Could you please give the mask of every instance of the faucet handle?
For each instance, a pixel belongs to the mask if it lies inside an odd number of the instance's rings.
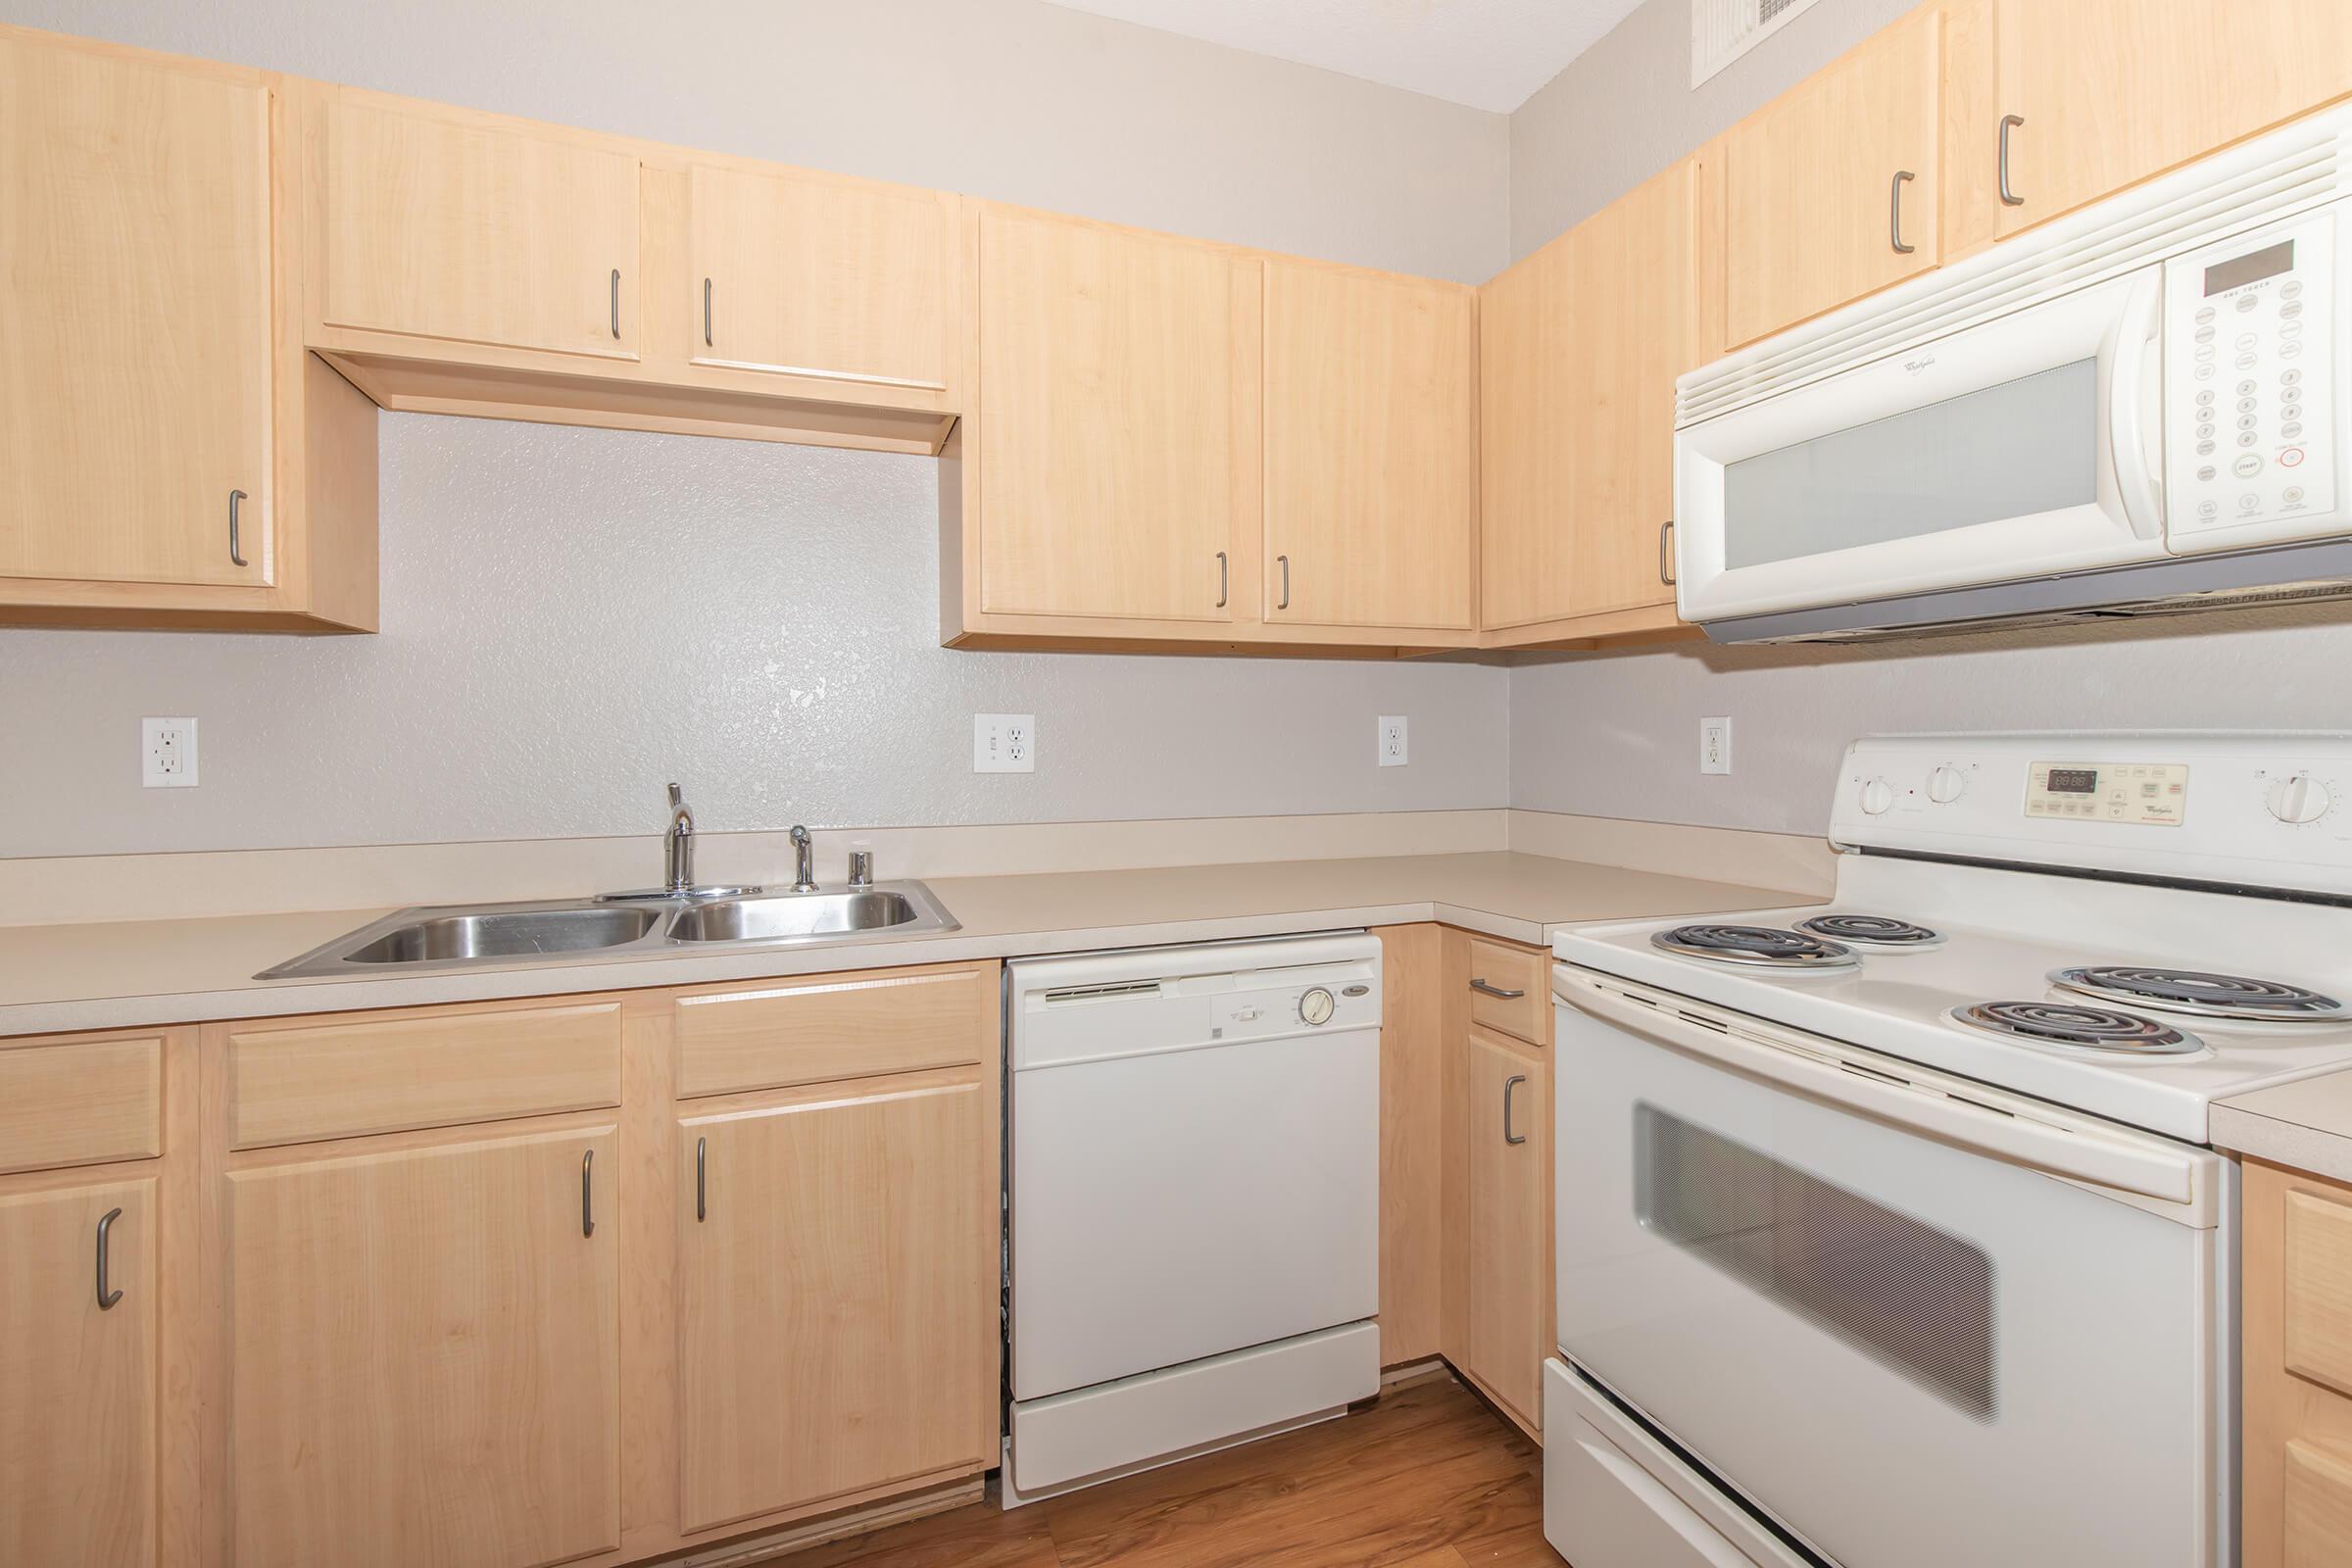
[[[868,850],[859,849],[850,852],[848,883],[853,888],[866,888],[872,885],[872,853]]]
[[[684,802],[680,785],[673,780],[667,784],[667,795],[670,808],[674,811],[684,808]]]

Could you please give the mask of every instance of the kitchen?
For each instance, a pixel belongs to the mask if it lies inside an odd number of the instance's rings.
[[[1931,1562],[1830,1470],[1924,1430],[1964,1494],[2121,1441],[2112,1425],[2001,1424],[2028,1363],[1930,1373],[1704,1247],[1649,1259],[1672,1310],[1597,1266],[1675,1229],[1593,1111],[1595,976],[1727,1024],[1840,1042],[1846,1072],[2114,1146],[2173,1296],[2140,1301],[2180,1401],[2132,1433],[2194,1500],[2130,1561],[2342,1561],[2352,1491],[2343,1103],[2325,1016],[2235,1028],[2178,996],[2141,1013],[2210,1055],[2070,1075],[1869,1012],[1979,978],[2004,993],[2067,966],[2156,962],[2352,993],[2341,954],[2344,608],[2318,593],[2343,453],[2278,427],[2259,551],[2195,538],[2197,447],[2279,420],[2338,430],[2343,270],[2259,258],[2323,207],[2351,41],[2333,5],[2269,0],[2217,20],[2183,3],[1813,0],[1705,58],[1704,3],[1355,8],[1033,4],[321,11],[16,0],[0,10],[8,515],[0,525],[0,1224],[9,1265],[0,1559],[40,1563],[1102,1560]],[[1929,534],[1887,540],[1907,595],[1818,555],[1791,602],[1740,561],[1742,463],[1927,412],[1923,453],[1963,452],[1974,406],[2012,462],[1966,563]],[[1788,1428],[1790,1472],[1668,1375],[1700,1304],[1845,1424]],[[1782,981],[1647,947],[1674,926],[1896,915],[1944,937]],[[1430,1408],[1474,1434],[1481,1518],[1405,1488],[1338,1505],[1313,1479]],[[1892,394],[1867,380],[1915,321],[2118,234],[2115,265],[1934,328],[1947,385]],[[1715,1104],[1708,1157],[1767,1195],[1864,1194],[1838,1146],[1750,1133]],[[2218,305],[2309,344],[2206,421],[2189,265]],[[1996,1346],[2067,1345],[2056,1307],[2123,1305],[2061,1271],[2039,1316],[1969,1319]],[[2034,1231],[1907,1208],[2014,1282]],[[1788,1102],[1883,1139],[1869,1175],[1895,1191],[1894,1102],[1856,1106],[1810,1087]],[[2056,1562],[2108,1520],[2089,1483],[2030,1512]],[[1903,455],[1868,474],[1921,518],[1994,466],[1962,464],[1905,494]],[[2082,365],[2083,387],[2030,415],[1969,397]],[[2180,783],[2186,818],[2070,822],[2072,805],[2162,806]],[[2249,601],[2125,618],[2133,597],[2227,592]],[[1833,379],[1764,379],[1884,332]],[[1230,1139],[1233,1188],[1201,1187],[1199,1137]],[[1688,1069],[1707,1043],[1618,1034]],[[2122,330],[2163,303],[2160,356]],[[2100,557],[2018,554],[2059,534]],[[1152,1539],[1178,1499],[1207,1522]],[[1114,1274],[1146,1298],[1091,1310]]]

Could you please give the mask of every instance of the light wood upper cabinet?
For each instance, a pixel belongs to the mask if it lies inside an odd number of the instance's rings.
[[[956,356],[951,306],[961,298],[956,201],[945,194],[785,169],[759,169],[697,163],[688,173],[689,276],[686,297],[693,364],[943,393],[950,387]]]
[[[257,75],[94,49],[0,28],[0,577],[96,582],[266,586],[274,572],[271,371],[270,96]],[[238,517],[237,550],[230,550],[232,495]]]
[[[979,554],[979,607],[986,612],[1151,621],[1231,621],[1242,612],[1259,531],[1261,264],[1216,247],[1037,214],[991,208],[980,216],[979,377],[982,406],[976,437]]]
[[[226,1181],[230,1494],[234,1561],[242,1568],[339,1563],[355,1568],[526,1568],[618,1547],[618,1226],[613,1129],[599,1126],[500,1137],[451,1135],[232,1170]]]
[[[447,343],[611,359],[636,357],[640,288],[639,159],[633,152],[581,133],[342,89],[322,89],[311,128],[314,188],[312,306],[316,326]]]
[[[2352,9],[2337,0],[2237,0],[2223,6],[2188,0],[1955,0],[1950,73],[1968,113],[1952,117],[1946,149],[1956,239],[2005,236],[2091,202],[2352,92]],[[2008,198],[2001,191],[2000,162],[2005,116],[2023,122],[2008,125]]]
[[[1488,1393],[1533,1430],[1542,1426],[1541,1368],[1550,1338],[1549,1066],[1536,1054],[1475,1031],[1468,1036],[1464,1071],[1467,1213],[1468,1218],[1466,1320],[1461,1342],[1466,1368]]]
[[[1940,255],[1938,222],[1942,9],[1931,3],[1886,28],[1728,132],[1722,140],[1727,342],[1736,348],[1936,266]]]
[[[1481,293],[1482,624],[1508,628],[1674,603],[1662,536],[1673,511],[1672,439],[1675,378],[1696,363],[1698,164],[1689,159],[1633,191],[1488,284]]]
[[[915,1477],[993,1464],[996,1422],[993,1201],[982,1181],[987,1110],[979,1082],[967,1078],[680,1119],[677,1209],[681,1529],[689,1533]]]
[[[101,1568],[144,1568],[158,1562],[158,1268],[156,1181],[150,1177],[0,1196],[0,1562]],[[98,1229],[111,1211],[106,1227],[109,1292],[120,1291],[111,1307],[101,1307],[93,1270]]]
[[[1471,540],[1477,512],[1474,296],[1465,288],[1427,280],[1274,259],[1265,265],[1265,571],[1262,590],[1268,622],[1374,627],[1466,629],[1472,624]]]

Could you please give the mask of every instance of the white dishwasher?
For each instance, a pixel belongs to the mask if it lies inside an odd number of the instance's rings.
[[[1010,1413],[1003,1491],[1006,1506],[1327,1416],[1377,1392],[1380,943],[1356,933],[1017,960],[1007,965]]]

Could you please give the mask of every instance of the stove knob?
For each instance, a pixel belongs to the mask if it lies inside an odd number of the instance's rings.
[[[1875,777],[1863,783],[1860,793],[1860,806],[1865,813],[1873,816],[1885,813],[1891,807],[1894,798],[1891,786],[1882,777]]]
[[[2329,810],[2333,803],[2331,794],[2327,784],[2302,771],[2278,780],[2269,788],[2266,804],[2272,815],[2280,822],[2298,825],[2316,821]]]
[[[1299,1011],[1301,1019],[1309,1025],[1319,1026],[1329,1021],[1334,1014],[1336,1003],[1329,989],[1317,986],[1309,989],[1300,997]]]
[[[1934,768],[1928,777],[1928,795],[1935,804],[1948,804],[1960,798],[1966,787],[1965,776],[1957,769],[1947,765]]]

